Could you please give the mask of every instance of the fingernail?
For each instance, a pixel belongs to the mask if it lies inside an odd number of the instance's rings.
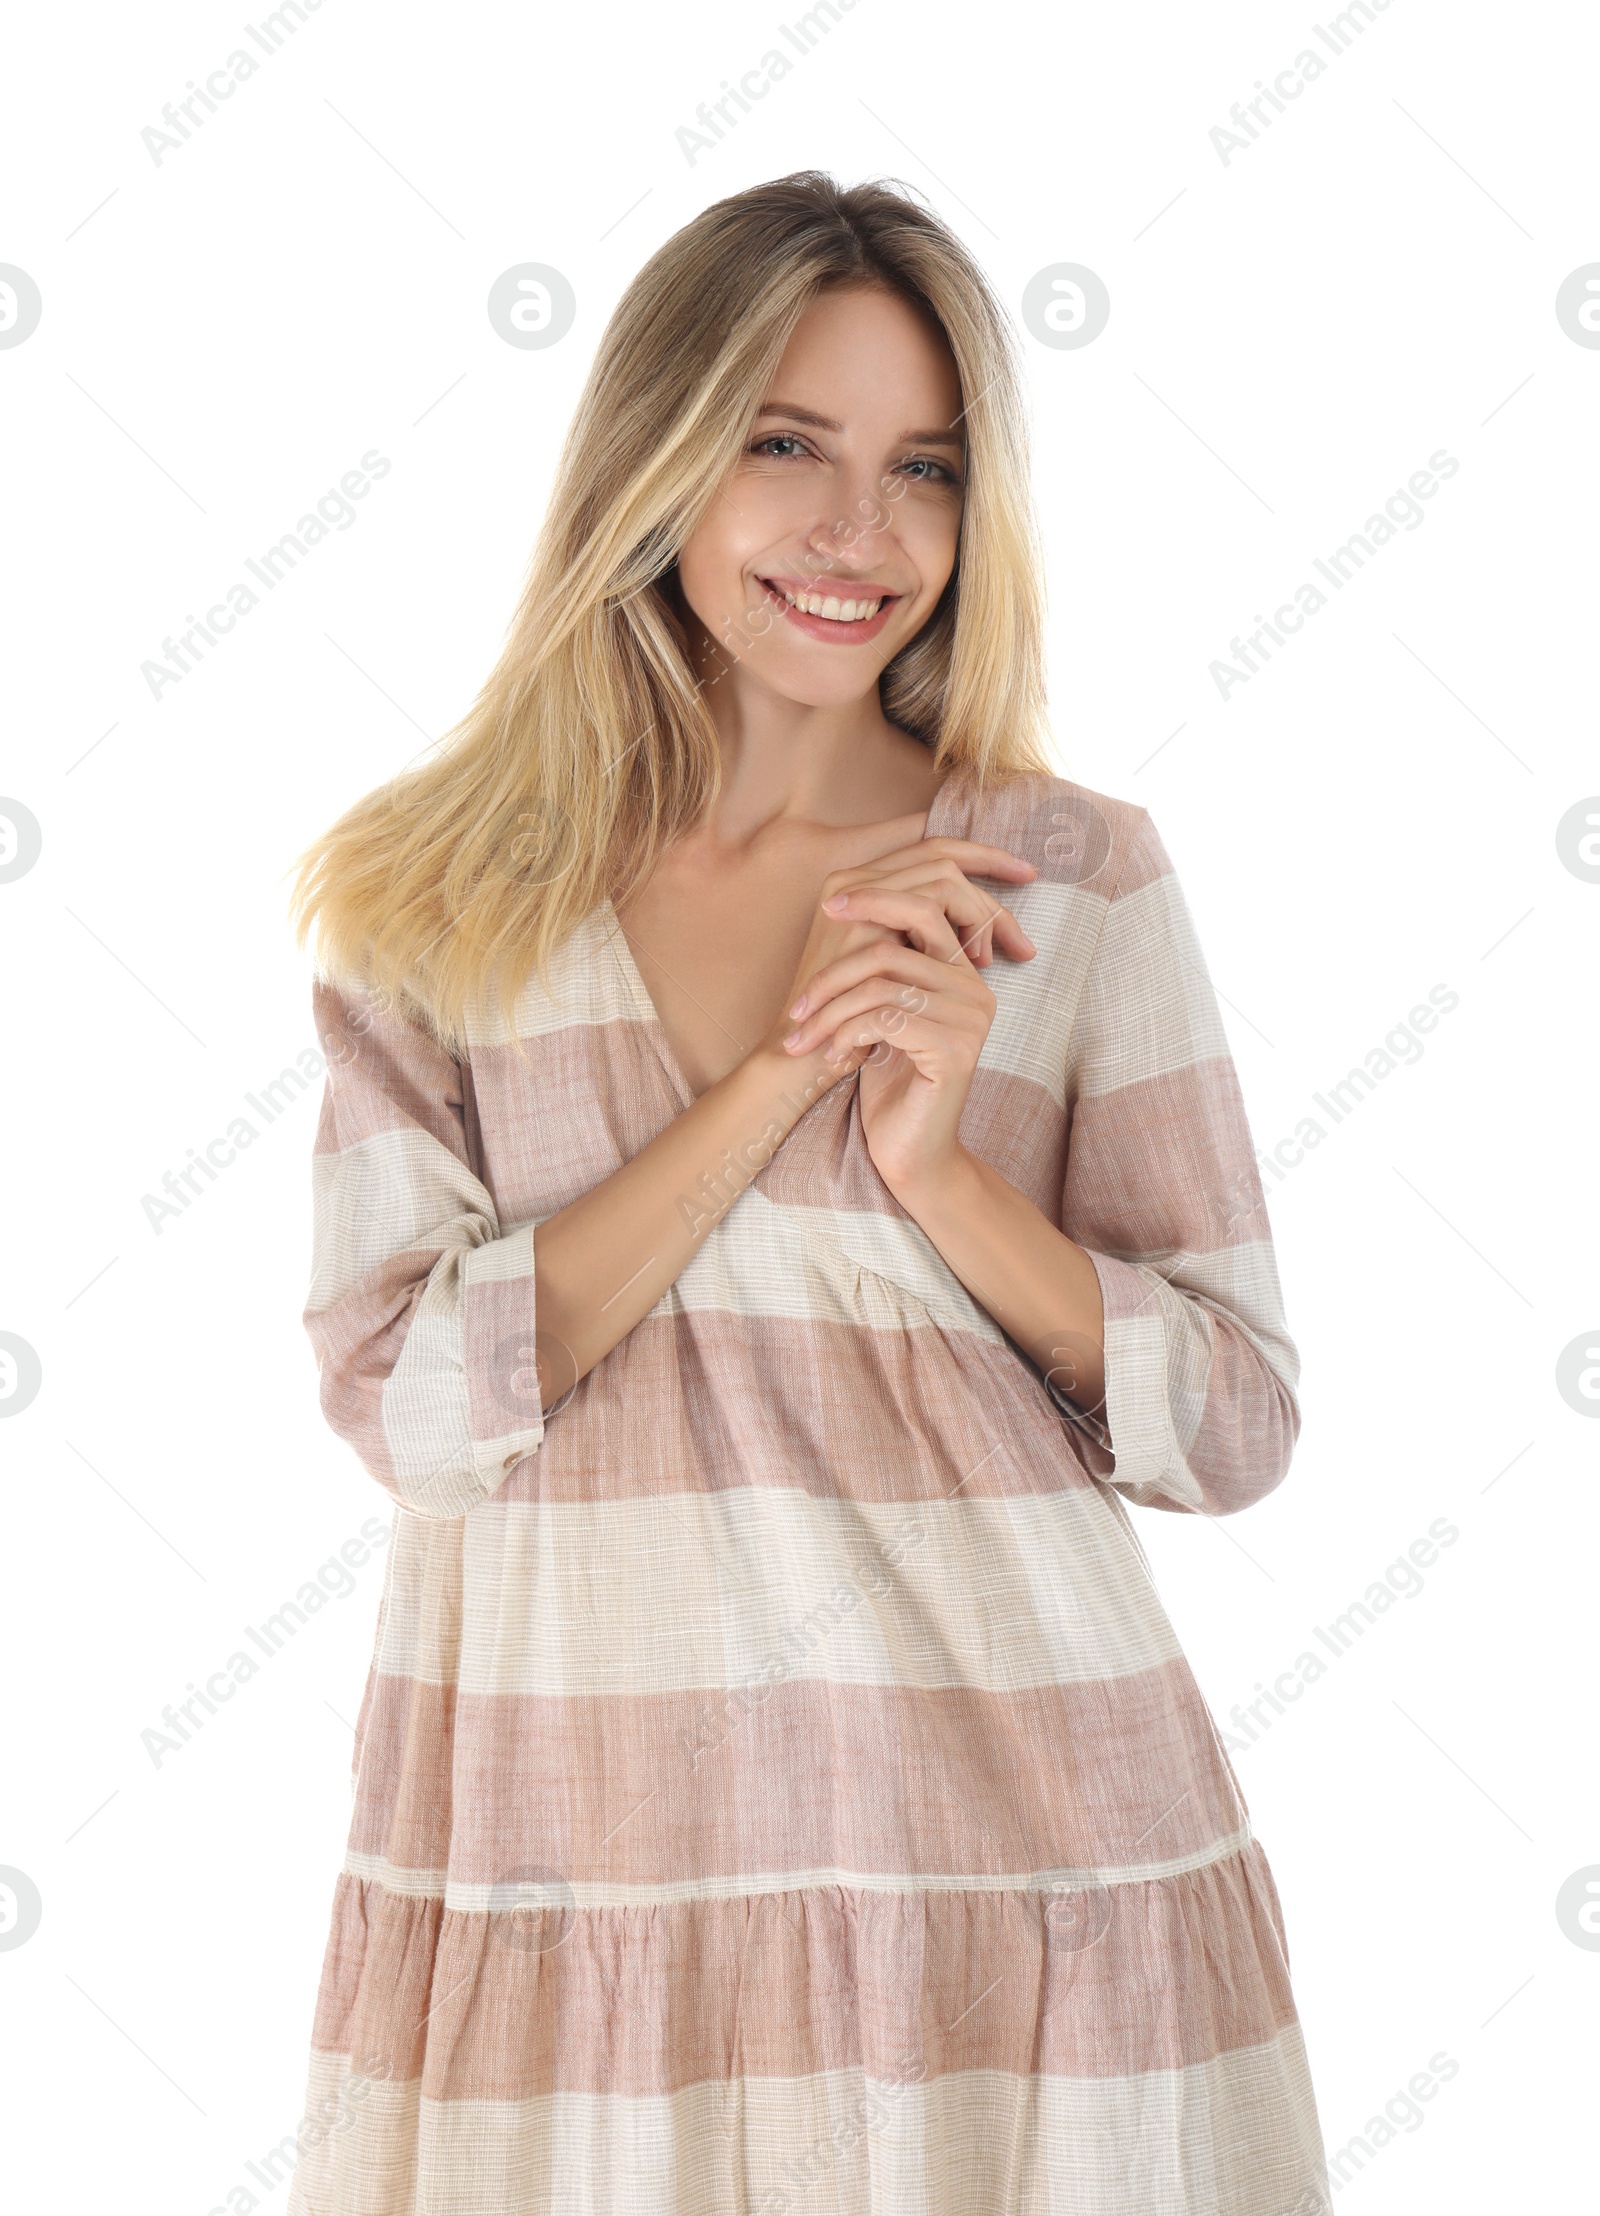
[[[847,904],[849,897],[848,893],[838,893],[823,900],[822,906],[829,912],[839,912]]]
[[[793,1005],[789,1012],[792,1018],[799,1019],[805,1013],[806,1005],[806,997],[804,993]]]

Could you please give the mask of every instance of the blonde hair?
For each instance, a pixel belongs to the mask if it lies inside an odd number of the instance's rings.
[[[670,238],[635,276],[609,319],[560,457],[548,509],[503,651],[471,708],[426,759],[364,796],[298,858],[290,912],[299,946],[316,922],[318,970],[405,1005],[455,1053],[464,1047],[466,1012],[494,995],[510,1032],[518,992],[589,913],[643,883],[660,852],[700,818],[719,787],[719,749],[678,609],[676,555],[734,466],[799,316],[822,289],[882,286],[931,314],[948,342],[960,380],[967,447],[965,500],[955,572],[932,617],[882,673],[884,714],[928,745],[936,766],[970,768],[979,781],[1049,768],[1044,705],[1042,571],[1031,501],[1024,406],[1007,320],[977,265],[953,232],[907,192],[879,181],[848,188],[809,170],[746,190],[711,206]]]

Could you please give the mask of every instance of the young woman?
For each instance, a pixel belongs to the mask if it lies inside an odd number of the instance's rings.
[[[804,173],[721,201],[666,243],[620,300],[578,409],[521,607],[497,669],[440,756],[356,805],[302,861],[296,915],[319,930],[315,1005],[329,1073],[316,1149],[315,1276],[306,1313],[327,1417],[396,1502],[377,1647],[355,1738],[356,1807],[325,1964],[292,2208],[299,2215],[824,2216],[1307,2216],[1329,2204],[1275,1883],[1213,1724],[1152,1585],[1125,1504],[1227,1515],[1281,1481],[1297,1434],[1296,1367],[1238,1083],[1182,897],[1148,815],[1054,775],[1043,742],[1040,581],[1017,378],[1002,313],[958,240],[902,192]]]

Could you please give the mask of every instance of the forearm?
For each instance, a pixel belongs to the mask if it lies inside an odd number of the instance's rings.
[[[541,1395],[546,1406],[597,1364],[650,1311],[810,1105],[831,1082],[820,1053],[795,1060],[763,1045],[709,1089],[621,1169],[536,1228],[534,1243]]]
[[[1104,1398],[1104,1310],[1097,1273],[1086,1251],[1058,1230],[1014,1185],[959,1144],[939,1174],[895,1189],[895,1197],[919,1225],[959,1280],[1062,1392],[1087,1414],[1099,1411]]]

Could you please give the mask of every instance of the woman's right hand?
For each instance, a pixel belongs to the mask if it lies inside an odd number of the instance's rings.
[[[786,1054],[782,1042],[795,1026],[790,1010],[819,971],[842,956],[881,939],[896,939],[930,954],[944,951],[930,931],[927,945],[916,926],[895,932],[880,924],[842,920],[827,913],[822,903],[833,895],[868,887],[916,896],[938,911],[974,967],[989,966],[997,950],[1015,960],[1026,960],[1037,951],[1011,912],[971,880],[969,873],[1025,885],[1038,875],[1036,866],[1001,847],[960,838],[933,837],[890,852],[859,865],[829,873],[821,886],[809,933],[778,1018],[759,1047],[799,1073],[807,1089],[817,1096],[853,1073],[877,1050],[877,1041],[850,1049],[832,1061],[824,1048],[798,1057]]]
[[[926,936],[937,958],[988,966],[995,950],[1024,961],[1034,950],[1015,918],[966,874],[1023,884],[1038,874],[1032,865],[994,845],[935,837],[827,876],[793,980],[770,1032],[731,1072],[693,1100],[622,1166],[540,1224],[534,1254],[539,1343],[536,1353],[542,1408],[585,1375],[646,1316],[772,1156],[810,1104],[864,1062],[876,1047],[852,1048],[831,1064],[824,1048],[796,1055],[782,1045],[795,1023],[788,1011],[824,966],[882,942],[923,955]],[[822,899],[863,889],[886,893],[895,901],[895,924],[840,921],[821,907]],[[506,1342],[520,1351],[522,1332]],[[517,1351],[518,1376],[527,1368]]]

